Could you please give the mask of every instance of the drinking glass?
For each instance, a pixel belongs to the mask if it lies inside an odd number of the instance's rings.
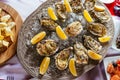
[[[114,11],[115,15],[120,17],[120,0],[115,0],[115,2]]]

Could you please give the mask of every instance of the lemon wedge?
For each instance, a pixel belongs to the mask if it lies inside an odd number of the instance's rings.
[[[55,20],[59,20],[58,19],[52,7],[48,7],[48,15],[49,15],[51,19]]]
[[[96,60],[101,60],[102,58],[103,57],[99,54],[98,54],[91,50],[88,50],[88,55],[91,59]]]
[[[45,74],[49,66],[50,62],[50,57],[45,57],[42,62],[40,66],[40,74],[43,75]]]
[[[83,13],[85,19],[89,22],[93,22],[93,20],[88,11],[86,10],[84,10]]]
[[[60,26],[57,26],[56,28],[56,32],[59,38],[63,40],[66,40],[68,38]]]
[[[64,0],[64,4],[66,8],[67,12],[72,12],[72,9],[68,0]]]
[[[99,37],[98,40],[103,43],[110,41],[111,37],[112,36],[102,36],[104,37]]]
[[[95,11],[97,11],[101,12],[105,10],[106,9],[102,6],[95,5],[94,8]]]
[[[43,31],[39,33],[32,38],[31,41],[32,44],[35,44],[40,41],[46,36],[46,32],[44,31]]]
[[[75,64],[75,59],[73,58],[71,58],[69,62],[69,69],[71,73],[73,76],[77,76],[77,74]]]

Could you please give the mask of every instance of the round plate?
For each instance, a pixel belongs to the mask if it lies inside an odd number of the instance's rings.
[[[51,62],[49,68],[44,76],[41,76],[39,73],[39,67],[43,58],[37,53],[36,49],[36,45],[32,45],[30,41],[34,35],[43,30],[45,30],[41,27],[40,23],[40,20],[42,12],[46,12],[48,10],[46,10],[49,6],[53,6],[54,3],[62,0],[48,0],[44,3],[27,18],[23,25],[19,34],[18,41],[17,54],[20,61],[23,66],[28,73],[34,77],[38,77],[42,79],[49,80],[56,80],[61,79],[61,80],[65,79],[70,80],[75,77],[72,76],[68,68],[66,70],[62,71],[58,70],[55,65],[53,57],[51,55]],[[77,70],[78,76],[79,76],[88,71],[97,65],[101,60],[100,61],[96,61],[89,59],[89,63],[86,65],[82,65],[78,67],[77,66]],[[107,34],[113,36],[114,34],[114,27],[112,19],[110,14],[108,10],[102,3],[98,2],[96,3],[103,6],[107,9],[106,10],[110,17],[110,21],[104,25],[107,27]],[[72,45],[75,41],[76,40],[80,41],[80,39],[82,35],[80,33],[80,37],[79,35],[78,39],[74,38],[75,39],[71,38],[71,40],[67,43],[67,41],[59,42],[62,46],[61,45],[59,51],[69,46],[67,44],[68,44]],[[103,57],[104,58],[106,54],[108,48],[111,44],[112,38],[111,41],[105,44],[104,45],[101,51],[101,53]],[[45,38],[45,39],[49,38],[51,39],[55,39],[55,36],[51,36],[51,34],[57,35],[56,34],[55,32],[51,33],[50,32],[46,30],[47,36],[50,36]],[[86,24],[82,25],[85,26],[85,25]]]
[[[0,53],[0,65],[1,65],[8,60],[16,53],[16,49],[17,45],[15,44],[17,44],[17,40],[18,32],[19,31],[21,26],[23,22],[20,16],[15,9],[14,9],[10,6],[4,3],[0,2],[0,8],[2,8],[2,9],[5,13],[3,14],[9,14],[12,18],[12,22],[13,20],[16,24],[15,28],[13,29],[14,37],[14,41],[8,48],[4,53]]]

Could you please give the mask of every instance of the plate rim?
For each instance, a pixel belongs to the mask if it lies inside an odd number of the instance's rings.
[[[103,62],[104,66],[105,75],[107,79],[108,80],[110,80],[110,75],[111,74],[107,73],[107,68],[108,64],[112,62],[113,61],[117,61],[115,60],[120,59],[120,55],[113,55],[115,56],[111,56],[104,58]]]

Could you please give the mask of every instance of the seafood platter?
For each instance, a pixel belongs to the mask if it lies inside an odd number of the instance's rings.
[[[69,79],[67,80],[73,79],[80,76],[90,70],[102,61],[106,54],[107,50],[111,45],[112,40],[114,35],[114,28],[113,21],[110,14],[108,10],[104,5],[104,4],[100,2],[97,0],[87,0],[83,1],[77,0],[47,0],[46,2],[41,5],[25,20],[19,33],[17,50],[17,54],[20,61],[23,66],[28,73],[34,77],[36,77],[42,79],[50,80]]]

